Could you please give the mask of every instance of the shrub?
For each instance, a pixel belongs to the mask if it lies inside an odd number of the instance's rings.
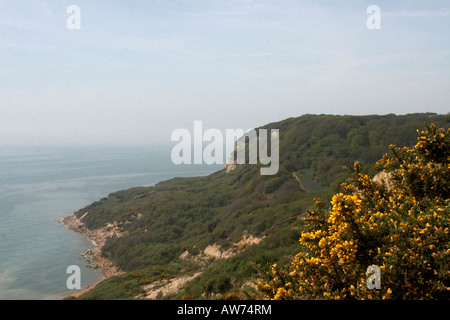
[[[264,193],[267,194],[273,193],[275,191],[283,184],[283,180],[279,177],[274,177],[266,182],[264,186]]]
[[[285,266],[273,265],[258,286],[266,298],[280,299],[450,299],[450,250],[448,246],[450,238],[450,132],[431,124],[426,131],[420,131],[416,146],[399,148],[391,146],[392,153],[383,157],[376,165],[385,172],[385,181],[377,182],[360,172],[359,164],[355,162],[355,172],[351,180],[341,185],[341,191],[332,197],[331,207],[316,199],[316,209],[309,213],[305,220],[305,230],[300,237],[301,251]],[[370,265],[378,265],[381,271],[381,290],[368,289],[366,272]]]

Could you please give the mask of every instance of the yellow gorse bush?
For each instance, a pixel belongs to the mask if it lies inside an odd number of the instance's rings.
[[[355,172],[351,180],[341,185],[342,192],[334,195],[329,205],[316,199],[316,208],[305,217],[305,229],[300,238],[301,251],[285,266],[273,265],[265,280],[258,284],[266,299],[448,299],[450,295],[450,241],[450,129],[445,130],[432,124],[424,131],[418,131],[419,137],[416,146],[399,148],[390,145],[392,154],[384,156],[376,165],[386,173],[389,181],[376,182],[370,177],[360,172],[359,164],[355,162]],[[371,265],[378,265],[381,271],[381,289],[368,289],[366,269]]]

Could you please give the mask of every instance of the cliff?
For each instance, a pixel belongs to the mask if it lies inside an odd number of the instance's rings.
[[[98,264],[110,279],[101,283],[81,297],[86,299],[160,298],[168,299],[185,297],[214,299],[232,294],[243,298],[258,297],[254,287],[259,271],[267,269],[270,264],[281,262],[298,251],[298,238],[303,226],[299,219],[314,202],[315,197],[326,198],[347,175],[354,162],[359,161],[364,171],[373,176],[379,171],[373,163],[388,152],[388,145],[413,145],[416,141],[416,130],[423,128],[425,122],[438,124],[443,127],[450,127],[450,115],[413,114],[402,116],[356,116],[306,115],[266,125],[260,128],[279,129],[280,168],[275,176],[261,176],[259,164],[226,165],[224,169],[205,177],[177,178],[161,182],[152,187],[139,187],[116,192],[76,212],[65,221],[73,230],[83,233],[97,244],[95,256],[101,259]],[[165,286],[173,289],[155,291]]]

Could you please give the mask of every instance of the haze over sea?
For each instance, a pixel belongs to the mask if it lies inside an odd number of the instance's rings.
[[[81,256],[84,251],[92,247],[91,243],[82,236],[69,230],[60,223],[60,219],[105,196],[112,192],[138,186],[149,186],[174,177],[206,175],[219,169],[223,166],[191,165],[175,166],[170,160],[170,147],[64,147],[22,148],[2,147],[0,151],[0,299],[55,299],[74,292],[66,288],[66,281],[69,276],[66,272],[68,265],[78,265],[81,269],[81,285],[85,287],[97,281],[101,276],[99,271],[86,267],[87,263]]]

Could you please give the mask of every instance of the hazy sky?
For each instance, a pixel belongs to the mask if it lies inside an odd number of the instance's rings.
[[[169,144],[171,132],[179,127],[192,130],[194,120],[202,120],[204,128],[249,128],[307,113],[318,114],[374,114],[426,112],[446,113],[450,111],[450,5],[448,1],[372,1],[230,0],[131,0],[125,1],[101,0],[0,0],[0,145]],[[369,30],[365,24],[369,16],[365,9],[373,4],[381,8],[381,30]],[[81,10],[81,29],[69,30],[66,25],[69,15],[66,10],[69,5],[78,5]]]

